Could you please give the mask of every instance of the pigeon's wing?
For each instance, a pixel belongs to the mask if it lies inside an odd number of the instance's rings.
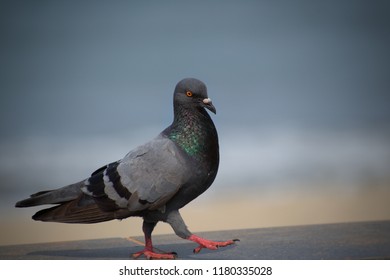
[[[90,178],[85,181],[85,185],[82,189],[84,193],[93,197],[101,209],[105,211],[115,211],[119,209],[127,209],[131,212],[136,212],[146,210],[154,210],[164,206],[167,201],[174,196],[174,195],[186,181],[188,174],[187,163],[181,152],[171,140],[162,136],[160,136],[155,139],[137,148],[129,153],[121,160],[107,165],[99,169],[92,174]]]

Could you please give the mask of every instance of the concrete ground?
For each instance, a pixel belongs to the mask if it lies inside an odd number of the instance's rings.
[[[241,240],[234,245],[213,251],[204,249],[198,254],[192,254],[196,244],[180,238],[174,235],[156,235],[153,239],[155,247],[159,250],[167,252],[174,251],[178,254],[178,259],[188,259],[192,260],[203,259],[252,259],[259,260],[263,259],[294,260],[334,259],[338,260],[347,259],[390,259],[390,221],[379,221],[377,222],[367,222],[317,225],[250,229],[213,232],[197,233],[202,237],[215,240],[223,240],[237,238]],[[131,237],[127,238],[115,238],[35,244],[0,246],[0,259],[84,259],[129,259],[131,254],[142,249],[143,237]]]

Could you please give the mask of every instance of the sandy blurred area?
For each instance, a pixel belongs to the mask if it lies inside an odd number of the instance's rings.
[[[260,192],[229,194],[222,195],[215,192],[206,193],[185,207],[181,212],[188,226],[193,232],[251,228],[347,222],[381,220],[390,220],[390,188],[385,186],[374,190],[358,191],[322,192],[321,195],[317,192],[265,193]],[[36,209],[16,209],[11,209],[8,216],[2,215],[1,220],[2,227],[0,245],[34,243],[60,241],[117,237],[142,236],[142,222],[140,218],[134,217],[121,221],[114,221],[89,225],[79,225],[37,222],[30,219]],[[174,233],[169,225],[160,222],[155,230],[154,234]]]

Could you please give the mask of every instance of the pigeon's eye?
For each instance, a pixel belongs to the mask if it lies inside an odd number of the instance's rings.
[[[193,95],[194,94],[190,91],[186,91],[186,95],[189,97],[192,97]]]

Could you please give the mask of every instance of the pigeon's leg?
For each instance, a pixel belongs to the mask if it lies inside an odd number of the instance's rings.
[[[220,247],[224,247],[230,245],[235,244],[236,241],[239,241],[239,239],[235,239],[224,241],[214,241],[205,239],[198,236],[194,234],[193,234],[188,238],[187,239],[194,242],[195,242],[199,244],[200,245],[193,250],[194,253],[198,253],[202,250],[200,249],[206,248],[211,250],[215,250]]]
[[[145,248],[141,251],[137,252],[133,254],[133,258],[137,258],[143,255],[148,259],[175,259],[176,257],[176,253],[172,252],[173,253],[158,253],[154,252],[153,248],[151,235],[153,230],[157,223],[155,222],[148,222],[144,221],[143,224],[143,230],[145,238]]]
[[[190,232],[185,224],[183,219],[178,211],[174,211],[169,214],[167,221],[172,227],[177,235],[182,238],[195,242],[199,244],[199,246],[193,250],[195,254],[196,253],[200,253],[201,249],[206,248],[211,250],[215,250],[219,247],[224,247],[230,245],[235,244],[236,241],[239,241],[239,239],[235,239],[224,241],[213,241],[202,238]]]

